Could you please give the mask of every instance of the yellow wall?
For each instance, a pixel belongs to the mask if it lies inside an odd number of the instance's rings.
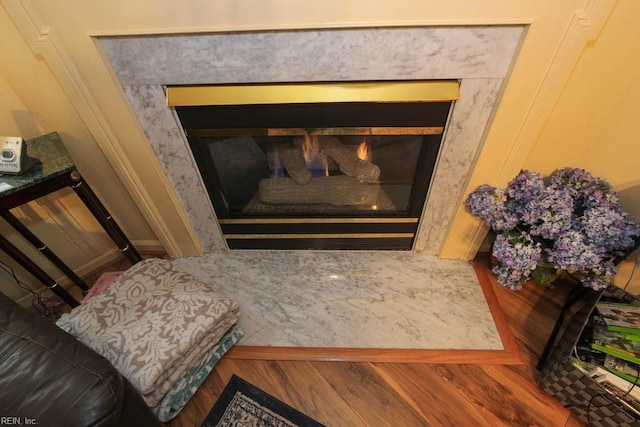
[[[640,131],[638,127],[638,111],[640,104],[640,28],[635,17],[640,16],[640,2],[622,1],[616,7],[600,37],[585,49],[540,135],[526,162],[525,167],[546,174],[559,167],[582,167],[607,180],[620,192],[624,207],[640,219]]]
[[[144,135],[92,36],[127,34],[341,27],[407,25],[528,24],[528,32],[477,161],[475,170],[468,183],[467,192],[483,182],[501,186],[526,165],[538,166],[536,153],[544,152],[545,135],[556,133],[550,126],[559,119],[562,111],[583,109],[582,100],[565,98],[569,87],[579,88],[599,79],[598,73],[582,63],[606,36],[609,45],[625,41],[635,30],[628,21],[637,9],[633,0],[524,0],[519,2],[458,0],[447,1],[401,0],[379,0],[373,8],[368,0],[327,0],[323,2],[293,0],[143,1],[88,2],[84,0],[67,0],[63,6],[48,0],[0,0],[9,16],[17,23],[32,52],[41,56],[78,114],[76,118],[64,118],[58,124],[78,127],[68,136],[81,138],[80,121],[95,142],[79,149],[87,158],[104,156],[126,184],[142,215],[168,251],[174,255],[196,254],[201,250],[152,154]],[[468,259],[475,253],[483,237],[483,227],[463,208],[462,199],[441,253],[445,257]],[[590,125],[599,136],[605,125],[605,117],[595,114]],[[627,89],[617,86],[604,102],[613,105]],[[122,195],[103,191],[108,187],[97,184],[110,202],[117,205]],[[612,57],[611,70],[625,69],[623,57]],[[9,82],[23,100],[26,89],[22,84]],[[25,105],[38,105],[33,95]],[[52,100],[52,93],[42,93],[42,97]],[[134,211],[131,222],[141,217]],[[626,74],[626,86],[633,85]],[[615,114],[608,108],[606,116]]]
[[[619,193],[622,206],[640,220],[640,131],[638,126],[640,98],[640,28],[637,24],[637,18],[640,14],[640,1],[620,1],[613,12],[600,36],[584,50],[525,164],[525,168],[546,174],[560,167],[581,167],[610,182]],[[632,262],[622,265],[616,283],[625,285],[631,272]],[[640,292],[640,273],[630,285],[635,292]]]
[[[0,96],[0,110],[2,113],[0,116],[0,128],[2,131],[2,135],[22,135],[23,133],[33,135],[38,135],[42,133],[41,127],[33,117],[33,116],[17,95],[13,88],[4,77],[4,75],[0,75],[0,92],[3,96]],[[0,20],[0,25],[4,24]]]
[[[79,169],[103,199],[116,219],[124,219],[123,227],[132,240],[143,243],[147,247],[158,248],[157,239],[102,153],[97,147],[93,138],[46,62],[33,53],[4,9],[0,7],[0,38],[2,42],[0,61],[0,135],[19,136],[27,139],[53,131],[59,132]],[[119,256],[119,250],[106,236],[97,222],[71,190],[62,190],[51,196],[44,197],[23,207],[11,211],[18,218],[62,259],[80,274],[86,273]],[[63,284],[66,280],[59,271],[35,250],[4,221],[0,219],[0,233],[32,258],[53,278]],[[0,253],[0,261],[13,267],[21,280],[35,289],[42,285],[4,254]],[[14,285],[12,277],[4,271],[0,271],[0,278],[6,285],[0,285],[2,291],[17,299],[27,294]]]

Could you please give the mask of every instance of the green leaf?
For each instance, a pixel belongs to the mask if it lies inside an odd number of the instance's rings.
[[[532,276],[538,284],[542,286],[546,286],[550,285],[553,281],[557,279],[557,272],[555,268],[550,268],[542,265],[538,265],[535,270],[531,272]]]

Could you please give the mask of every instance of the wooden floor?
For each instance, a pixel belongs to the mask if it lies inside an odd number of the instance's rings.
[[[585,425],[535,385],[536,364],[568,290],[562,285],[545,290],[533,285],[518,292],[511,291],[498,285],[492,277],[487,275],[519,352],[521,363],[505,365],[489,363],[481,357],[477,363],[470,357],[468,364],[319,362],[242,360],[223,358],[194,397],[178,416],[168,426],[200,426],[232,374],[236,374],[327,426],[345,427],[358,426],[376,427],[453,426],[578,426]]]

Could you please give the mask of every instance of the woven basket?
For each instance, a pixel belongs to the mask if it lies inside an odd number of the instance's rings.
[[[538,374],[537,383],[544,391],[553,396],[566,407],[568,407],[586,423],[591,426],[640,426],[640,418],[608,394],[604,388],[575,366],[571,361],[576,344],[596,304],[599,299],[616,300],[623,302],[639,302],[636,298],[617,287],[611,286],[602,293],[600,297],[592,298],[573,316],[565,332],[554,346],[544,367]]]

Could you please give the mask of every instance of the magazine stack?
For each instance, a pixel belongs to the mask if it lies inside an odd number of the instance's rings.
[[[576,346],[574,364],[596,381],[601,384],[603,388],[628,409],[640,416],[640,304],[632,304],[604,301],[599,301],[589,320]]]

